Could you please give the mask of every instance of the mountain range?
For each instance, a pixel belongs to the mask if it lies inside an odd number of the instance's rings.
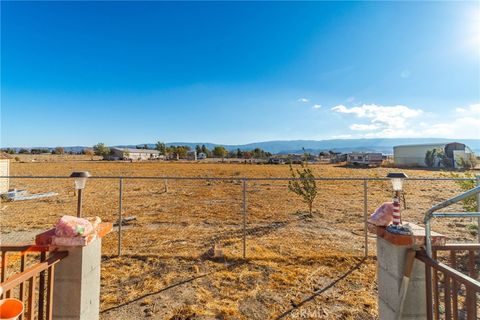
[[[285,140],[258,142],[239,145],[222,145],[228,150],[235,150],[238,148],[242,150],[252,150],[256,148],[260,148],[264,150],[275,154],[298,153],[303,153],[303,149],[308,152],[315,153],[322,151],[350,152],[354,151],[377,152],[381,152],[385,154],[393,154],[393,146],[399,145],[437,143],[458,142],[463,143],[470,147],[476,154],[480,154],[480,139],[457,139],[435,138],[373,138],[371,139],[343,139],[321,140]],[[211,150],[216,146],[220,146],[220,144],[201,142],[168,142],[166,146],[179,145],[185,145],[193,148],[197,145],[204,145]],[[146,145],[150,148],[154,148],[155,143],[142,143],[137,145],[118,145],[115,147],[128,147],[133,148]],[[86,146],[73,146],[71,147],[65,147],[65,151],[81,152]],[[44,147],[51,150],[54,147]]]

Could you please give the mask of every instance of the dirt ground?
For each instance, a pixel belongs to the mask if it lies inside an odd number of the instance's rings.
[[[370,257],[364,261],[363,206],[363,181],[319,181],[313,217],[305,215],[306,205],[287,189],[287,181],[251,181],[247,182],[246,260],[242,260],[243,210],[241,177],[290,177],[288,165],[269,165],[163,162],[48,161],[44,162],[11,162],[11,175],[68,176],[72,171],[87,170],[94,176],[131,176],[225,177],[226,181],[206,180],[169,180],[166,187],[163,180],[123,179],[123,216],[136,218],[123,228],[122,257],[117,257],[117,230],[105,238],[103,243],[101,319],[215,319],[267,319],[283,316],[294,319],[376,319],[377,313],[375,270],[375,238],[369,237]],[[32,193],[55,191],[59,196],[38,200],[0,203],[1,238],[13,239],[32,230],[49,228],[64,214],[75,215],[76,200],[71,179],[44,179],[10,179],[11,187],[27,190]],[[405,187],[407,208],[403,212],[403,220],[421,224],[424,212],[431,206],[460,192],[459,186],[454,181],[407,181]],[[114,222],[118,219],[119,179],[90,179],[85,190],[84,216],[100,216],[103,220]],[[353,169],[342,165],[310,165],[317,177],[385,177],[391,168]],[[468,219],[445,219],[434,223],[434,230],[451,236],[451,242],[470,241],[475,238]],[[373,181],[368,183],[368,213],[385,201],[390,201],[392,193],[389,181]],[[450,177],[448,172],[419,170],[403,170],[411,177]],[[213,260],[206,254],[214,242],[223,246],[224,258]]]

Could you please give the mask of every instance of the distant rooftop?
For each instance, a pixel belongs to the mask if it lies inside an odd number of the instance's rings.
[[[431,146],[438,147],[448,145],[446,144],[457,143],[459,142],[438,142],[436,143],[432,143],[414,144],[410,144],[400,145],[394,146],[394,148],[399,147],[409,147],[426,146],[424,147]],[[462,144],[464,143],[459,143]]]
[[[142,153],[157,154],[161,153],[157,150],[149,149],[143,149],[129,148],[125,148],[113,147],[110,149],[115,150],[117,150],[122,152],[137,153]]]

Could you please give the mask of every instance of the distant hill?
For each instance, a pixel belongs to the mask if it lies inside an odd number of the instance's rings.
[[[383,139],[377,138],[375,139],[343,139],[321,140],[300,140],[272,141],[258,142],[240,145],[222,145],[229,150],[235,150],[238,148],[242,150],[252,150],[256,148],[260,148],[264,150],[275,154],[298,153],[302,153],[303,147],[307,152],[316,153],[330,150],[340,152],[365,151],[374,152],[381,152],[385,154],[393,154],[393,146],[399,145],[410,144],[437,143],[448,142],[460,142],[465,144],[471,148],[476,154],[480,155],[480,139],[456,139],[434,138],[397,138]],[[205,144],[207,148],[212,149],[220,144],[201,142],[168,142],[166,146],[177,145],[186,145],[193,148],[197,145]],[[73,146],[69,147],[65,147],[65,151],[81,152],[85,147],[83,146]],[[137,145],[117,145],[117,147],[129,147],[133,148],[145,145],[145,142]],[[148,148],[154,148],[154,143],[147,143]],[[45,149],[53,150],[53,147],[45,147]],[[18,150],[19,148],[13,148]]]
[[[366,151],[377,152],[381,152],[385,154],[393,154],[393,146],[408,144],[414,144],[452,142],[454,141],[463,143],[470,147],[475,153],[480,154],[480,139],[455,139],[433,138],[391,138],[389,139],[343,139],[321,140],[301,140],[279,141],[273,141],[259,142],[241,145],[222,145],[229,150],[234,150],[238,148],[245,150],[251,150],[256,148],[260,148],[266,151],[277,154],[296,153],[302,153],[303,147],[306,151],[314,153],[331,150],[339,152]],[[171,142],[166,145],[186,145],[193,148],[197,145],[205,144],[207,148],[211,149],[220,144],[200,142],[196,143],[184,142]],[[146,144],[150,147],[154,147],[154,144]]]

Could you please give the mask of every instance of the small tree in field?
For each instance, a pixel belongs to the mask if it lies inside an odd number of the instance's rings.
[[[228,152],[223,146],[217,146],[213,149],[212,153],[213,152],[214,157],[221,158],[223,163],[225,157],[227,156]]]
[[[312,211],[313,207],[313,203],[316,197],[317,193],[317,188],[316,184],[315,177],[312,171],[308,166],[306,162],[302,162],[300,169],[294,169],[290,163],[290,170],[292,178],[298,179],[290,181],[288,185],[289,190],[301,197],[303,202],[305,202],[308,206],[310,216],[313,216]]]
[[[103,143],[98,143],[98,144],[93,147],[93,148],[95,155],[106,157],[107,156],[110,154],[110,149]]]
[[[65,149],[62,147],[56,147],[52,152],[52,154],[61,155],[63,155],[65,153]]]

